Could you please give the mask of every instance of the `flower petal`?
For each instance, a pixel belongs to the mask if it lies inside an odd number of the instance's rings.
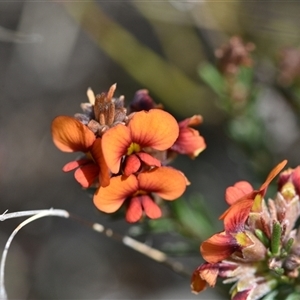
[[[105,187],[109,185],[110,181],[110,172],[108,167],[104,158],[102,144],[101,138],[97,138],[94,143],[91,149],[91,153],[93,158],[98,165],[99,167],[99,182],[102,187]]]
[[[132,141],[138,144],[142,147],[151,147],[157,150],[165,150],[169,148],[173,145],[177,138],[179,133],[179,127],[177,122],[174,117],[170,114],[162,110],[158,109],[152,109],[149,111],[141,111],[134,114],[128,125],[131,133]]]
[[[99,166],[92,162],[91,163],[84,165],[80,167],[75,171],[74,176],[77,181],[83,186],[81,187],[87,188],[92,185],[98,176],[99,172]]]
[[[267,188],[270,183],[279,173],[285,166],[287,164],[287,160],[284,160],[280,163],[274,168],[272,170],[269,174],[266,180],[262,185],[259,190],[262,195],[263,196],[264,196]]]
[[[156,158],[147,153],[143,152],[138,152],[140,153],[136,153],[136,154],[140,159],[142,161],[148,165],[148,166],[152,166],[159,167],[161,166],[161,162]]]
[[[206,289],[207,285],[207,284],[206,280],[202,279],[198,270],[195,270],[192,275],[191,282],[191,286],[192,292],[196,294]]]
[[[79,121],[74,118],[67,116],[58,116],[53,120],[51,129],[52,131],[52,135],[53,141],[57,148],[58,148],[62,151],[67,152],[75,152],[79,151],[83,152],[87,152],[92,145],[96,138],[95,137],[94,133]]]
[[[139,221],[142,216],[143,211],[142,209],[142,205],[139,196],[135,196],[137,197],[134,197],[129,200],[129,204],[126,211],[126,221],[130,223],[133,223]]]
[[[259,190],[254,190],[248,194],[244,196],[237,201],[233,200],[234,203],[221,215],[219,219],[223,219],[224,221],[225,230],[229,232],[235,231],[240,229],[243,225],[248,217],[253,205],[256,204],[256,207],[253,208],[257,212],[260,202],[254,203],[255,198],[258,200],[264,196],[267,188],[270,183],[284,167],[288,160],[284,160],[273,169],[268,176],[266,180],[262,185]],[[258,194],[262,197],[256,198]]]
[[[199,131],[189,127],[184,127],[186,128],[180,128],[179,137],[171,148],[172,150],[181,154],[185,154],[191,156],[189,157],[194,158],[196,157],[206,148],[206,144],[204,139],[199,133]]]
[[[143,110],[145,110],[147,111],[154,108],[158,106],[153,100],[150,96],[148,90],[144,89],[141,89],[136,92],[129,106],[130,108],[130,112],[135,112]]]
[[[224,227],[227,232],[237,232],[241,230],[250,213],[252,206],[254,202],[253,198],[251,197],[252,195],[251,194],[249,198],[245,198],[236,202],[228,209],[221,215],[219,219],[223,219],[224,223]]]
[[[172,168],[168,167],[160,167],[155,169],[148,172],[143,172],[138,175],[139,186],[141,190],[145,190],[145,191],[157,193],[161,197],[166,200],[174,200],[182,195],[186,188],[186,180],[182,173]]]
[[[205,260],[210,263],[216,263],[222,261],[222,260],[227,258],[233,253],[239,249],[239,247],[236,243],[235,239],[230,235],[225,234],[225,232],[223,232],[214,235],[210,238],[202,243],[200,249],[202,255]]]
[[[80,166],[88,163],[92,161],[91,160],[86,158],[82,158],[84,159],[81,159],[69,162],[70,163],[65,164],[62,170],[65,172],[68,172],[73,170],[79,167]]]
[[[209,285],[210,287],[214,287],[216,283],[219,272],[219,264],[203,263],[205,264],[200,265],[193,273],[191,283],[192,292],[197,293],[201,292],[202,291]]]
[[[203,119],[201,115],[195,115],[191,117],[184,120],[180,122],[179,123],[179,127],[196,126],[200,125],[203,121]]]
[[[232,186],[231,186],[226,189],[225,196],[226,202],[230,205],[231,205],[239,200],[244,196],[247,194],[248,194],[253,191],[253,186],[252,188],[251,184],[246,181],[242,181],[238,182]]]
[[[111,128],[105,132],[102,138],[102,148],[104,157],[108,167],[112,173],[116,174],[119,172],[121,160],[122,156],[126,154],[128,148],[132,142],[131,138],[130,131],[125,125],[120,124]]]
[[[195,115],[192,117],[184,120],[178,123],[179,127],[179,136],[174,144],[171,148],[172,150],[181,154],[186,154],[193,158],[197,156],[206,148],[206,144],[203,137],[199,135],[199,131],[189,127],[192,126],[196,126],[202,123],[202,116],[198,115]]]
[[[162,214],[161,210],[157,204],[148,196],[150,195],[141,195],[140,197],[144,211],[145,211],[145,213],[149,218],[154,219],[160,218]]]
[[[247,297],[250,295],[251,289],[247,289],[240,292],[238,292],[233,296],[232,300],[246,300],[250,299]]]
[[[124,171],[123,171],[125,176],[128,176],[132,174],[137,172],[141,166],[141,162],[139,158],[134,154],[127,156],[126,158],[123,165],[124,165]]]
[[[132,175],[124,179],[122,175],[110,178],[110,184],[106,187],[100,187],[96,192],[93,199],[95,206],[101,211],[109,213],[114,212],[119,209],[123,202],[129,197],[135,193],[138,189],[138,182],[136,176]]]

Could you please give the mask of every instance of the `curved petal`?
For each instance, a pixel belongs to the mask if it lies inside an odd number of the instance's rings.
[[[101,138],[97,138],[94,143],[91,149],[91,152],[92,156],[96,163],[99,167],[99,181],[101,186],[104,187],[108,186],[110,182],[110,172],[103,155]]]
[[[131,175],[125,179],[121,176],[112,177],[110,180],[110,184],[106,187],[100,187],[94,195],[93,200],[95,206],[100,210],[104,212],[110,213],[114,212],[119,209],[125,200],[132,195],[138,190],[138,182],[136,176]]]
[[[261,203],[261,199],[265,194],[267,188],[270,183],[279,172],[283,169],[287,162],[287,160],[284,160],[273,169],[268,176],[266,180],[260,188],[259,190],[254,190],[233,203],[230,208],[225,211],[220,217],[219,219],[223,219],[224,221],[225,230],[229,232],[234,232],[238,231],[245,222],[248,217],[253,205],[255,204],[254,211],[258,211]],[[257,199],[257,203],[253,203],[255,198]],[[256,198],[259,193],[260,197]]]
[[[192,275],[191,282],[191,288],[192,292],[196,294],[206,289],[207,285],[207,284],[206,280],[202,279],[198,270],[195,270]]]
[[[192,128],[185,128],[180,130],[179,138],[177,140],[174,146],[176,147],[176,151],[182,154],[186,154],[193,158],[197,157],[206,147],[206,144],[204,138],[200,135],[199,131],[196,130]]]
[[[233,253],[238,250],[239,250],[239,246],[236,244],[235,239],[231,236],[224,233],[226,232],[222,232],[214,235],[210,238],[202,243],[200,249],[202,255],[205,260],[210,263],[216,263],[221,261],[229,257]]]
[[[179,135],[179,137],[171,148],[172,150],[181,154],[185,154],[191,156],[189,157],[194,158],[196,157],[206,148],[206,144],[204,139],[199,133],[199,131],[189,127],[183,127],[185,128],[180,128]]]
[[[207,285],[207,283],[210,287],[214,287],[216,283],[219,272],[219,264],[203,263],[205,264],[200,265],[194,272],[192,276],[192,287],[193,291],[197,293],[205,289]]]
[[[178,123],[180,128],[184,128],[190,126],[195,126],[200,125],[203,121],[203,119],[201,115],[195,115],[189,118],[187,118],[183,120]]]
[[[139,158],[134,154],[127,156],[123,164],[124,166],[124,171],[123,171],[125,176],[128,176],[132,174],[137,172],[141,166],[141,162]]]
[[[240,231],[243,227],[245,222],[247,219],[251,210],[254,201],[252,197],[250,197],[241,200],[235,203],[230,207],[221,215],[219,219],[223,219],[224,223],[224,227],[227,232],[236,232]]]
[[[265,193],[268,186],[271,182],[279,173],[286,165],[287,164],[287,160],[284,160],[275,167],[272,170],[269,174],[266,180],[262,185],[259,190],[260,194],[261,193],[263,197]]]
[[[140,197],[144,211],[145,211],[145,213],[149,218],[154,219],[160,218],[162,214],[161,210],[158,205],[154,202],[155,201],[148,196],[150,195],[141,195]]]
[[[51,128],[53,141],[57,148],[58,148],[62,151],[67,152],[75,152],[79,151],[83,152],[87,152],[92,145],[96,138],[95,137],[94,133],[79,121],[77,119],[67,116],[58,116],[53,120]]]
[[[166,200],[174,200],[179,197],[183,194],[186,188],[186,180],[182,173],[172,168],[168,167],[160,167],[148,172],[143,172],[138,175],[138,180],[140,189],[145,191],[157,193],[161,197]]]
[[[130,145],[132,141],[131,139],[130,130],[124,125],[120,124],[111,128],[105,132],[102,138],[102,147],[103,153],[106,163],[108,167],[112,173],[117,174],[120,169],[121,157],[127,153],[127,149]]]
[[[245,289],[247,290],[240,291],[235,294],[234,295],[232,299],[233,300],[246,300],[250,299],[248,297],[250,294],[252,289],[248,288],[250,289]]]
[[[161,166],[161,162],[156,158],[147,153],[143,152],[138,152],[140,153],[136,153],[136,154],[140,159],[142,161],[148,165],[148,166],[152,166],[159,167]]]
[[[91,160],[86,158],[82,159],[81,159],[69,162],[70,163],[65,164],[62,170],[65,172],[68,172],[73,170],[77,168],[82,165],[84,165],[91,162]]]
[[[129,204],[126,211],[126,221],[130,223],[133,223],[139,221],[142,216],[143,211],[141,202],[138,196],[137,196],[130,199]]]
[[[84,165],[80,167],[75,171],[74,176],[77,181],[78,182],[83,186],[81,187],[87,188],[92,185],[98,176],[99,172],[99,168],[96,164],[91,162],[91,163]]]
[[[295,187],[298,194],[300,193],[300,166],[299,166],[295,168],[291,176],[292,178],[292,182]]]
[[[141,111],[134,114],[128,125],[131,133],[132,141],[138,144],[142,147],[151,147],[157,150],[165,150],[169,148],[173,145],[177,138],[179,133],[179,127],[177,122],[174,117],[170,114],[162,110],[158,109],[152,109],[149,111]]]
[[[226,189],[225,196],[226,202],[230,205],[231,205],[239,200],[244,196],[247,194],[248,194],[253,191],[253,186],[252,188],[251,184],[246,181],[242,181],[238,182],[232,186],[231,186]]]

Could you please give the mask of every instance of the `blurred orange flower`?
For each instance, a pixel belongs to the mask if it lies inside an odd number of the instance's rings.
[[[260,245],[261,243],[253,234],[244,228],[245,222],[249,216],[250,212],[257,211],[261,208],[261,203],[269,184],[279,172],[283,169],[287,162],[285,159],[271,171],[266,180],[262,185],[259,190],[254,190],[250,184],[244,181],[236,183],[233,187],[229,187],[226,191],[226,201],[233,205],[219,218],[224,220],[224,231],[214,235],[207,240],[203,242],[200,248],[203,258],[210,263],[216,263],[231,256],[235,252],[242,252],[241,258],[245,260],[252,259],[252,252],[249,256],[249,247],[255,245],[255,260],[259,260],[258,256],[264,256],[264,247]],[[243,251],[247,248],[247,252]]]
[[[82,186],[86,188],[92,185],[98,177],[100,185],[105,186],[109,185],[110,175],[102,153],[102,146],[100,137],[96,139],[94,134],[91,130],[76,119],[68,116],[57,116],[52,123],[52,135],[54,143],[60,151],[69,152],[81,152],[85,153],[85,157],[68,163],[63,167],[63,171],[68,172],[76,169],[74,174],[75,178]]]
[[[220,217],[224,220],[224,231],[215,234],[201,244],[200,251],[206,262],[198,267],[192,275],[191,287],[193,292],[197,293],[203,290],[208,286],[214,286],[218,277],[224,277],[226,283],[236,282],[231,290],[231,299],[240,300],[260,299],[260,297],[268,293],[278,284],[277,280],[283,274],[293,280],[298,274],[299,262],[294,260],[298,246],[295,237],[296,231],[292,231],[300,213],[299,195],[296,193],[299,189],[300,167],[282,172],[279,177],[277,197],[265,203],[264,197],[270,183],[286,165],[288,161],[284,160],[275,167],[269,174],[266,180],[258,190],[254,190],[250,183],[241,181],[228,188],[225,195],[226,202],[232,206]]]
[[[116,211],[121,207],[124,202],[127,206],[126,217],[127,222],[137,222],[142,216],[144,212],[148,217],[153,219],[161,217],[161,210],[154,199],[153,193],[166,200],[174,200],[182,195],[186,187],[186,178],[181,172],[169,167],[159,167],[146,172],[139,173],[137,176],[133,174],[127,177],[121,175],[111,178],[109,187],[100,187],[96,192],[94,196],[94,205],[100,210],[107,213],[111,213]]]
[[[271,182],[287,164],[287,160],[284,160],[275,167],[269,174],[266,180],[258,190],[252,189],[251,185],[244,182],[238,184],[238,186],[230,187],[226,192],[226,197],[227,203],[232,205],[218,218],[224,220],[224,224],[225,230],[231,231],[232,229],[237,227],[240,224],[244,224],[249,215],[250,211],[256,211],[261,209],[260,204],[261,206],[262,199],[265,195],[268,187]]]
[[[192,117],[184,120],[178,123],[179,127],[179,135],[173,146],[170,149],[174,151],[181,154],[185,154],[193,158],[197,157],[206,147],[205,139],[200,135],[198,130],[191,128],[191,126],[196,126],[202,123],[202,117],[199,115],[195,115]]]

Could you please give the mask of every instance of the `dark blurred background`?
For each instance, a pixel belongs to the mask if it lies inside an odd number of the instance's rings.
[[[259,75],[266,85],[262,110],[267,112],[270,107],[284,111],[285,107],[280,106],[280,96],[268,86],[268,80],[276,70],[273,64],[282,46],[299,46],[300,27],[299,20],[300,8],[298,2],[206,1],[97,1],[93,2],[27,1],[0,2],[0,139],[0,212],[52,208],[62,208],[95,222],[100,222],[126,235],[130,226],[121,220],[114,221],[94,208],[91,199],[75,181],[72,174],[63,174],[61,167],[77,155],[60,153],[52,143],[50,129],[52,119],[58,115],[73,115],[80,111],[80,102],[87,102],[86,91],[89,86],[97,93],[106,91],[113,83],[117,83],[116,96],[123,95],[128,103],[138,89],[147,88],[156,102],[161,103],[180,120],[195,114],[202,114],[205,123],[199,128],[207,143],[207,148],[195,161],[181,156],[175,163],[187,176],[192,183],[186,194],[201,193],[215,217],[221,214],[224,208],[224,189],[240,179],[250,180],[254,178],[247,156],[238,146],[232,143],[224,130],[227,116],[216,104],[216,96],[199,78],[197,68],[205,61],[213,62],[215,49],[228,40],[231,35],[241,35],[244,39],[255,43]],[[10,299],[222,299],[217,293],[209,291],[197,296],[190,293],[189,278],[182,277],[169,269],[106,237],[102,236],[75,222],[57,218],[44,218],[25,227],[16,237],[9,252],[6,270],[6,286]],[[275,130],[273,143],[282,146],[277,154],[278,159],[288,158],[292,167],[299,163],[298,146],[300,142],[296,124],[289,140],[285,134]],[[3,247],[9,235],[22,220],[13,218],[0,224],[0,246]],[[200,253],[181,259],[191,271],[201,262]],[[154,247],[159,247],[155,240],[148,237],[144,239]],[[282,120],[278,128],[283,128],[287,120]]]

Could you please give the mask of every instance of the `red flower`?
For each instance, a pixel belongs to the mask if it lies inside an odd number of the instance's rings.
[[[121,175],[111,178],[110,185],[104,188],[102,187],[97,190],[94,196],[94,205],[100,210],[107,213],[111,213],[117,211],[122,205],[125,202],[127,206],[126,219],[129,222],[136,222],[141,218],[144,211],[147,216],[153,219],[161,217],[161,211],[159,207],[155,202],[152,193],[156,194],[160,197],[166,200],[174,200],[182,195],[186,187],[186,178],[177,170],[167,167],[159,167],[147,172],[139,173],[137,176],[133,174],[125,178]]]
[[[96,138],[93,132],[79,121],[74,118],[66,116],[57,116],[52,123],[52,135],[54,144],[62,151],[67,152],[77,152],[79,151],[85,153],[86,157],[81,159],[70,162],[63,167],[63,171],[67,172],[72,170],[77,169],[74,174],[76,180],[85,188],[91,186],[98,178],[101,186],[107,186],[109,183],[110,174],[103,157],[102,151],[101,138]]]
[[[225,277],[232,274],[236,269],[238,266],[237,264],[232,262],[226,261],[227,262],[215,263],[205,263],[201,265],[193,272],[191,280],[191,284],[192,292],[197,293],[198,293],[204,290],[207,286],[214,287],[216,283],[218,276],[221,277]]]
[[[278,184],[278,190],[281,191],[284,186],[289,182],[292,183],[296,190],[297,194],[300,194],[300,166],[299,166],[294,169],[290,168],[281,173],[279,177]]]
[[[204,259],[210,263],[216,263],[228,258],[236,252],[240,254],[240,258],[245,261],[254,260],[258,260],[264,256],[265,248],[259,240],[249,231],[245,229],[245,223],[248,218],[251,211],[258,211],[261,207],[262,200],[270,183],[279,172],[283,169],[287,162],[288,161],[283,161],[272,170],[259,190],[254,190],[250,184],[244,181],[236,183],[233,187],[229,187],[226,191],[226,201],[232,206],[219,218],[224,220],[224,231],[214,235],[202,243],[200,250]],[[253,254],[251,248],[255,250]]]
[[[192,158],[194,158],[200,154],[206,147],[204,139],[199,133],[199,131],[192,128],[189,126],[196,126],[202,123],[202,117],[199,115],[195,115],[180,122],[179,123],[179,135],[174,145],[170,148],[175,152],[188,155]]]
[[[107,164],[112,173],[116,174],[119,173],[121,161],[124,156],[137,156],[134,158],[125,159],[124,173],[128,176],[133,173],[137,172],[140,168],[142,163],[143,162],[150,166],[160,166],[160,161],[156,159],[144,151],[145,148],[152,148],[156,150],[163,151],[171,147],[174,143],[178,136],[179,130],[176,120],[168,113],[159,109],[151,109],[149,112],[141,111],[134,114],[127,126],[121,125],[121,124],[109,129],[103,136],[102,140],[103,150],[103,154]]]
[[[266,180],[258,190],[254,190],[250,191],[252,185],[243,183],[238,183],[238,186],[233,187],[226,191],[226,199],[229,204],[231,203],[231,205],[219,218],[224,220],[224,224],[225,230],[232,231],[232,229],[237,227],[240,224],[244,224],[249,215],[250,211],[259,211],[261,208],[261,201],[265,194],[269,185],[271,182],[285,166],[288,161],[284,160],[275,167],[269,174]]]

